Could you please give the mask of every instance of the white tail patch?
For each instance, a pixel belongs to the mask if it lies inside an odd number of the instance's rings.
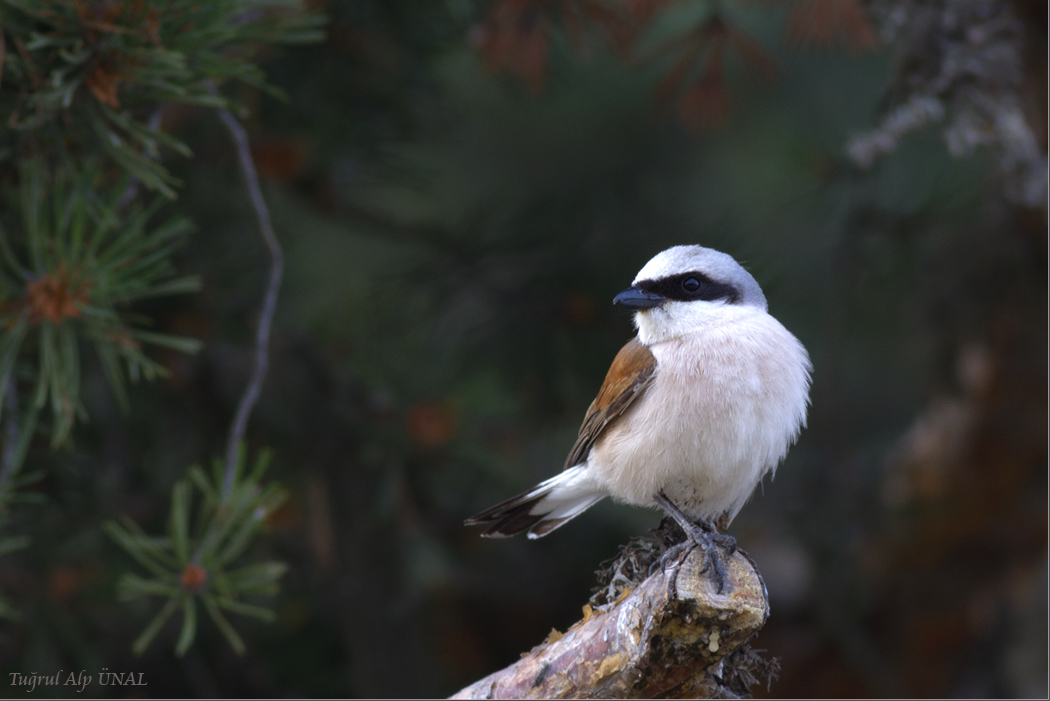
[[[529,492],[530,496],[544,496],[530,510],[531,514],[541,516],[541,520],[529,529],[528,538],[534,539],[544,536],[585,511],[608,494],[594,482],[591,471],[583,465],[572,467],[545,481]]]

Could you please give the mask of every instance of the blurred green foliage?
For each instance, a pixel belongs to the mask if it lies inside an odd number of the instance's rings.
[[[124,374],[134,381],[169,375],[166,367],[141,352],[143,342],[184,353],[196,353],[202,343],[183,336],[147,330],[153,319],[130,307],[146,299],[199,290],[197,276],[176,276],[172,254],[191,227],[187,218],[159,219],[179,183],[162,163],[161,146],[185,158],[190,148],[164,130],[160,119],[165,105],[178,104],[224,109],[231,103],[218,92],[219,81],[237,81],[279,96],[279,90],[268,88],[254,59],[262,43],[318,41],[322,15],[303,11],[298,2],[229,1],[206,4],[174,2],[6,2],[0,4],[0,70],[7,68],[6,82],[0,84],[0,107],[9,115],[0,145],[0,198],[8,205],[0,215],[0,326],[0,402],[4,444],[0,466],[0,519],[15,533],[24,524],[11,517],[10,508],[30,495],[17,492],[31,484],[22,471],[38,428],[49,435],[53,451],[68,442],[76,420],[88,418],[81,396],[93,373],[82,373],[82,344],[95,347],[98,366],[125,412],[130,407]],[[191,557],[188,551],[188,484],[180,482],[172,490],[172,544],[151,538],[131,519],[108,529],[111,536],[158,578],[150,581],[129,574],[121,583],[123,595],[164,594],[169,600],[132,648],[140,655],[176,608],[185,612],[176,652],[183,655],[196,636],[196,597],[236,651],[243,655],[244,644],[219,609],[268,618],[271,612],[235,599],[245,592],[273,591],[284,566],[270,562],[225,572],[281,499],[280,487],[258,485],[261,468],[240,482],[239,429],[233,432],[221,498],[191,470],[206,498],[194,538],[200,541]],[[0,545],[5,553],[31,545],[27,536],[0,534]],[[182,579],[161,570],[164,565],[184,567]],[[5,600],[0,611],[10,619],[19,609]],[[146,195],[144,189],[160,191],[167,199]],[[45,404],[51,411],[39,422]]]
[[[102,177],[97,168],[88,167],[82,175],[70,164],[48,177],[41,159],[28,159],[20,164],[21,217],[9,234],[0,226],[0,249],[5,253],[0,275],[1,295],[6,300],[25,299],[22,304],[9,304],[0,315],[0,321],[7,329],[0,361],[0,407],[7,391],[14,388],[13,374],[17,366],[20,375],[37,378],[31,400],[34,411],[48,403],[52,417],[52,444],[59,445],[68,437],[78,413],[82,418],[79,340],[93,345],[110,384],[123,405],[127,405],[123,363],[131,380],[165,374],[164,368],[141,352],[142,342],[166,346],[184,352],[197,352],[200,342],[131,326],[135,317],[121,316],[118,308],[148,297],[198,291],[200,282],[194,277],[176,277],[169,256],[190,227],[185,219],[170,220],[147,230],[163,199],[118,215],[117,203],[128,186],[128,178],[108,193],[91,186]],[[22,354],[36,357],[36,364],[17,362]]]
[[[168,538],[149,537],[132,519],[124,518],[122,523],[109,522],[105,527],[115,541],[154,577],[147,579],[135,574],[125,574],[118,585],[122,601],[148,596],[159,596],[167,599],[164,606],[133,646],[134,654],[141,655],[172,614],[181,609],[184,621],[175,649],[177,656],[184,655],[196,636],[196,608],[199,602],[236,652],[244,655],[245,644],[221,611],[251,616],[267,622],[274,620],[271,610],[237,600],[243,594],[276,594],[278,580],[287,568],[283,563],[271,562],[250,564],[228,572],[229,567],[245,550],[258,530],[287,497],[277,484],[263,485],[259,482],[270,460],[269,454],[261,454],[250,474],[242,475],[245,456],[241,449],[228,490],[224,491],[225,467],[220,460],[214,460],[211,479],[197,466],[189,468],[189,482],[178,482],[173,489]],[[190,481],[200,491],[203,499],[193,518]]]
[[[148,121],[162,101],[220,107],[227,103],[210,89],[218,82],[235,79],[267,90],[263,74],[252,58],[260,44],[312,42],[320,39],[321,15],[297,13],[297,0],[221,0],[206,3],[172,0],[161,2],[93,2],[4,0],[0,7],[0,23],[14,46],[3,55],[6,81],[0,107],[8,116],[9,133],[50,140],[58,144],[74,144],[92,154],[104,154],[144,185],[173,198],[178,185],[158,158],[161,145],[187,156],[190,148]]]

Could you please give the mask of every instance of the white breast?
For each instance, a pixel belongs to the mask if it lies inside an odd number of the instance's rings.
[[[632,504],[652,505],[652,496],[661,490],[691,518],[712,520],[726,514],[731,521],[765,474],[775,469],[805,423],[811,362],[802,344],[775,319],[757,308],[724,306],[699,329],[649,346],[657,361],[655,380],[618,423],[596,442],[587,461],[612,497]]]

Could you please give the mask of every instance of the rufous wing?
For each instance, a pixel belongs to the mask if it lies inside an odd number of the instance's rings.
[[[487,537],[507,537],[526,530],[532,539],[545,535],[581,513],[606,496],[604,491],[596,487],[589,470],[582,465],[598,437],[622,415],[635,399],[641,395],[651,382],[656,370],[655,357],[636,337],[626,344],[614,358],[600,391],[588,410],[563,472],[545,481],[533,489],[506,500],[468,519],[466,525],[483,525],[489,528],[482,534]]]
[[[587,411],[576,441],[569,454],[565,464],[566,469],[584,462],[595,442],[606,429],[621,417],[634,400],[642,394],[652,381],[656,371],[656,360],[650,350],[635,337],[628,342],[617,354],[596,397]]]

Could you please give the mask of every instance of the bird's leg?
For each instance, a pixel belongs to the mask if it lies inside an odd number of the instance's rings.
[[[725,558],[736,552],[736,540],[730,536],[718,533],[711,523],[695,523],[680,510],[662,491],[654,495],[654,500],[677,522],[687,536],[688,540],[668,550],[660,564],[665,565],[666,561],[678,555],[683,547],[694,545],[701,548],[704,554],[702,573],[709,572],[719,594],[730,591],[732,587],[728,580]]]

